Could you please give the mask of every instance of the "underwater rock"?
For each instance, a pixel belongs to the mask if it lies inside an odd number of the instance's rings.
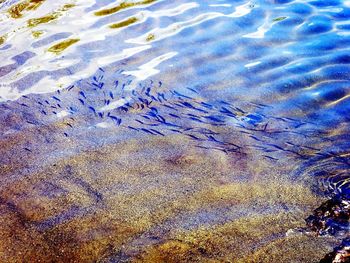
[[[325,256],[320,262],[321,263],[343,263],[350,262],[350,238],[347,238],[343,240],[342,244],[334,249],[333,252],[330,253]]]
[[[319,235],[325,235],[329,234],[333,235],[340,231],[348,230],[349,226],[350,218],[350,201],[346,199],[342,196],[336,196],[329,200],[328,200],[315,210],[313,215],[309,216],[306,220],[308,227]]]

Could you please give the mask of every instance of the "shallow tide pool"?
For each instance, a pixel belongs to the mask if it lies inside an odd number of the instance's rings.
[[[126,1],[96,0],[0,0],[0,262],[293,262],[350,262],[350,179],[349,117],[350,101],[350,0],[278,0],[236,1],[220,0],[208,1],[130,0]]]

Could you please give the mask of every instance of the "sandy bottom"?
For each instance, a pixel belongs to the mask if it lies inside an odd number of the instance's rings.
[[[181,136],[144,136],[127,140],[120,139],[111,143],[93,139],[97,135],[107,138],[113,131],[92,131],[82,137],[72,138],[54,137],[59,127],[43,127],[23,132],[8,133],[1,142],[0,153],[3,158],[1,165],[0,207],[0,262],[317,262],[338,243],[332,237],[318,237],[302,234],[287,236],[287,230],[305,226],[304,219],[324,200],[312,192],[309,183],[290,178],[289,173],[296,167],[287,161],[273,164],[252,152],[246,154],[232,153],[196,148]],[[29,140],[31,152],[22,150]]]

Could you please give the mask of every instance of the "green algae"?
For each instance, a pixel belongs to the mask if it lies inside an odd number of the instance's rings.
[[[285,16],[281,17],[280,17],[273,19],[273,22],[277,22],[285,20],[287,17],[283,17]]]

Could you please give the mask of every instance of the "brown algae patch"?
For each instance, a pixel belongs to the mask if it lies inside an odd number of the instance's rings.
[[[81,40],[79,39],[67,39],[52,46],[47,50],[50,52],[52,52],[57,54],[60,53],[66,49],[70,46],[74,44],[79,41]]]
[[[109,27],[113,29],[125,27],[134,23],[138,21],[139,20],[135,17],[131,17],[131,18],[125,20],[118,23],[113,24],[112,23]]]
[[[27,1],[23,1],[12,6],[8,9],[8,12],[12,18],[20,18],[23,16],[23,12],[37,9],[45,0],[25,0]]]
[[[103,16],[112,14],[124,9],[130,8],[136,6],[151,4],[152,3],[157,1],[155,0],[143,0],[145,1],[135,2],[123,2],[119,4],[119,5],[112,8],[106,9],[101,10],[96,12],[95,13],[96,16]]]

